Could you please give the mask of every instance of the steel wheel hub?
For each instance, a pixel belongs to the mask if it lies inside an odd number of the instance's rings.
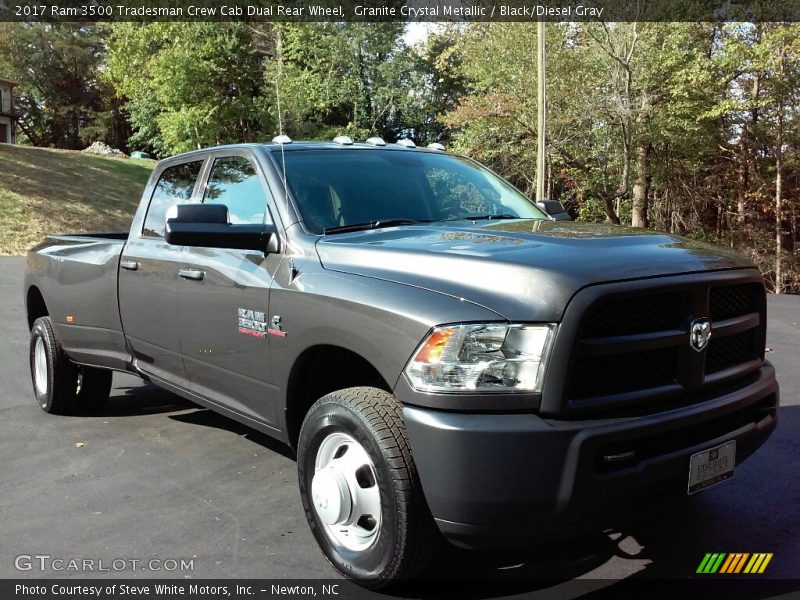
[[[40,395],[45,395],[47,392],[48,382],[46,350],[44,341],[41,337],[37,337],[34,349],[34,382],[37,390]]]
[[[381,523],[381,505],[380,492],[375,475],[374,463],[362,445],[349,435],[337,432],[326,437],[320,445],[315,462],[315,473],[310,486],[313,506],[328,536],[336,543],[348,549],[357,551],[366,549],[377,539]]]
[[[328,525],[334,525],[341,524],[350,516],[352,505],[349,488],[344,476],[335,466],[329,466],[316,473],[312,481],[312,495],[315,508],[321,519]]]

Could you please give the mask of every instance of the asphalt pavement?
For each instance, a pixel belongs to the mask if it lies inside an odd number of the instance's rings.
[[[63,418],[43,413],[34,402],[28,367],[28,335],[22,297],[24,258],[0,257],[0,361],[0,578],[45,577],[336,578],[336,574],[319,551],[303,517],[296,481],[296,466],[290,449],[237,423],[124,374],[115,374],[111,401],[101,414]],[[697,496],[687,506],[641,520],[620,531],[604,532],[577,540],[545,544],[512,553],[472,553],[453,549],[442,552],[434,568],[438,575],[459,580],[475,597],[479,581],[487,584],[483,597],[506,595],[506,583],[516,593],[552,585],[567,586],[576,578],[615,580],[630,578],[683,579],[692,577],[705,552],[774,552],[763,578],[800,579],[800,380],[800,296],[769,296],[768,358],[776,366],[782,390],[778,429],[764,447],[736,470],[734,479]],[[37,554],[66,559],[90,559],[112,566],[114,559],[128,561],[121,571],[91,572],[17,569],[17,556]],[[130,567],[130,560],[191,561],[194,568],[154,571]],[[411,596],[426,595],[411,586],[400,593]]]

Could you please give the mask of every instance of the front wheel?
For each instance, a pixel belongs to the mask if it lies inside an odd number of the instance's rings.
[[[305,418],[298,443],[298,466],[301,497],[309,525],[324,554],[339,572],[367,587],[378,588],[397,580],[410,578],[422,571],[432,558],[439,541],[439,536],[424,499],[401,415],[401,404],[390,394],[377,388],[361,387],[337,391],[323,397],[312,406]]]

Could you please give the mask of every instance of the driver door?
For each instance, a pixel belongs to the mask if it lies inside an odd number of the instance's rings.
[[[178,285],[178,303],[180,318],[181,345],[190,390],[214,403],[270,424],[276,423],[275,395],[269,360],[272,337],[267,334],[268,322],[269,290],[281,256],[258,251],[218,248],[186,247],[182,256],[181,280]],[[207,169],[207,181],[200,194],[202,202],[227,205],[230,222],[241,224],[273,223],[270,210],[271,198],[265,178],[255,158],[246,151],[228,151],[211,155]]]

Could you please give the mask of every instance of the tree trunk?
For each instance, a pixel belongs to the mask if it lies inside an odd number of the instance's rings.
[[[747,123],[744,123],[739,144],[739,160],[737,178],[737,221],[740,226],[745,222],[746,216],[746,206],[747,194],[749,190],[749,133],[750,129]],[[751,93],[752,102],[751,111],[751,127],[754,128],[758,121],[759,115],[758,101],[760,93],[760,75],[755,73]]]
[[[40,137],[36,135],[34,127],[27,127],[21,120],[17,122],[19,127],[22,131],[28,138],[34,146],[38,147],[43,145],[43,141]]]
[[[775,151],[775,293],[780,295],[782,287],[781,281],[783,274],[781,255],[783,251],[783,225],[782,221],[783,205],[782,191],[783,181],[783,159],[781,145],[783,142],[783,114],[778,116],[778,134],[777,147]]]
[[[776,160],[775,213],[776,224],[775,291],[776,295],[782,293],[782,191],[783,149],[784,117],[784,104],[782,98],[778,103],[777,129],[775,154]],[[785,47],[781,49],[779,73],[782,81],[784,73]]]
[[[748,128],[746,123],[743,127],[739,142],[738,153],[739,157],[737,173],[737,221],[740,226],[745,222],[745,208],[747,192],[749,187],[749,168],[748,145]]]
[[[610,221],[614,224],[619,225],[620,221],[618,213],[615,209],[614,202],[614,198],[607,196],[602,196],[603,203],[606,214]]]
[[[646,130],[652,106],[650,94],[647,89],[642,91],[640,119],[639,117],[640,128],[636,150],[637,158],[637,178],[633,188],[632,227],[648,228],[649,187],[650,181],[649,161],[652,148],[646,134],[642,130]]]
[[[622,108],[620,116],[620,124],[622,131],[623,155],[623,164],[621,180],[616,192],[601,195],[605,211],[610,221],[615,224],[620,224],[619,214],[620,210],[619,201],[628,194],[631,157],[631,146],[634,116],[633,105],[634,96],[633,75],[631,65],[639,37],[638,23],[634,21],[629,28],[621,28],[622,33],[630,32],[630,36],[621,46],[615,43],[612,38],[612,32],[605,23],[601,22],[605,36],[596,37],[589,29],[589,34],[603,51],[619,66],[619,71],[612,78],[615,82],[619,82],[618,76],[622,76],[622,88],[619,92],[622,102]]]
[[[776,145],[776,176],[775,209],[776,228],[775,287],[775,293],[780,294],[782,290],[782,181],[782,163],[783,123],[784,119],[783,112],[783,108],[781,105],[778,118],[778,127]]]
[[[637,148],[637,160],[638,172],[636,181],[633,188],[632,227],[648,228],[649,183],[650,182],[649,165],[650,145],[639,144]]]

